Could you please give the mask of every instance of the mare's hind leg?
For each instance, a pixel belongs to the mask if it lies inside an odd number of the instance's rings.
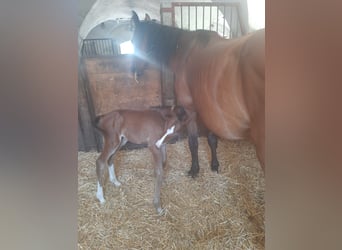
[[[96,161],[96,172],[98,181],[97,186],[97,191],[96,196],[100,203],[104,203],[105,201],[103,193],[103,188],[105,184],[105,173],[107,169],[108,165],[108,161],[111,156],[113,156],[119,146],[120,142],[120,138],[116,135],[108,139],[107,141],[106,137],[104,140],[104,147],[102,152]]]
[[[196,117],[194,117],[194,118],[190,120],[187,126],[188,134],[189,137],[188,140],[189,145],[192,159],[192,163],[191,168],[188,173],[190,175],[194,178],[195,177],[196,177],[199,171],[198,154],[198,130],[196,121]]]
[[[162,163],[163,159],[161,151],[163,151],[154,146],[154,145],[149,148],[152,153],[154,161],[155,167],[154,169],[156,181],[155,179],[155,191],[154,196],[153,203],[158,214],[161,214],[163,210],[162,211],[160,197],[160,192],[163,180],[163,168]]]
[[[108,161],[109,178],[110,182],[116,186],[117,187],[121,186],[121,184],[117,179],[115,172],[114,161],[114,156],[117,151],[123,146],[127,143],[127,139],[125,137],[121,137],[120,139],[120,143],[118,147],[116,148],[114,153],[113,153]]]
[[[218,172],[219,163],[217,157],[217,153],[216,151],[218,142],[217,141],[217,137],[214,133],[210,132],[208,132],[207,138],[209,146],[210,146],[211,152],[211,170],[214,171]]]

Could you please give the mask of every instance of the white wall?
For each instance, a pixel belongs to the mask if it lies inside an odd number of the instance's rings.
[[[178,2],[173,0],[102,0],[97,0],[90,9],[83,21],[79,29],[79,45],[81,45],[82,40],[85,39],[89,32],[97,25],[108,20],[114,20],[118,18],[130,18],[132,14],[132,10],[136,11],[140,18],[144,17],[145,13],[148,13],[154,19],[160,20],[160,4],[163,3]],[[239,1],[241,6],[242,17],[245,23],[245,30],[249,30],[248,21],[250,18],[252,28],[260,27],[260,24],[253,25],[256,23],[255,18],[260,12],[260,5],[265,5],[263,0],[227,0],[224,2],[234,2]],[[82,1],[86,5],[91,3],[90,0],[80,0],[80,4],[82,7]],[[206,1],[208,0],[195,0],[199,2],[220,2],[220,0]],[[248,14],[247,2],[251,7],[249,11],[252,15]],[[178,0],[185,2],[193,2],[193,0]],[[87,13],[85,9],[81,7],[80,11]],[[262,16],[264,17],[264,7],[262,8],[263,12]],[[256,5],[259,9],[257,11]]]

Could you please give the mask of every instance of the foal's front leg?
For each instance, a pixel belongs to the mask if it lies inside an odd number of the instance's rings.
[[[153,203],[156,209],[158,214],[161,214],[163,210],[162,211],[160,197],[160,192],[163,180],[163,158],[162,154],[161,149],[159,149],[154,145],[150,147],[150,151],[151,151],[153,156],[155,167],[154,171],[156,180],[155,181],[155,191],[154,196]]]

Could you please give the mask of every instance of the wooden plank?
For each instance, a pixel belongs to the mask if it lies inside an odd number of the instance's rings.
[[[119,55],[117,56],[108,56],[98,57],[86,58],[84,61],[88,72],[97,73],[106,73],[121,72],[125,72],[130,73],[131,65],[134,58],[134,56],[132,55]]]
[[[79,131],[79,136],[82,136],[83,148],[81,144],[80,143],[78,149],[81,151],[86,150],[84,151],[97,150],[97,140],[94,133],[94,129],[92,125],[92,120],[90,115],[89,104],[87,100],[86,93],[85,94],[86,82],[84,68],[81,66],[79,69],[78,92],[78,109]]]
[[[85,65],[87,72],[91,94],[93,99],[94,109],[96,115],[106,113],[114,109],[139,109],[148,108],[152,106],[162,106],[160,70],[154,69],[147,70],[138,84],[134,79],[130,69],[131,57],[124,57],[120,56],[111,58],[90,58],[85,59]]]

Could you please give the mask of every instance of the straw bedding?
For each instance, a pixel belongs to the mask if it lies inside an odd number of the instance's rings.
[[[87,153],[83,152],[78,152],[78,195],[79,199],[78,222],[78,249],[85,249],[235,249],[264,249],[264,217],[265,205],[264,201],[265,183],[264,176],[258,163],[253,145],[246,141],[233,142],[224,140],[219,140],[217,152],[220,165],[218,174],[210,170],[210,151],[206,139],[202,137],[199,140],[199,152],[200,174],[195,180],[186,175],[192,163],[187,140],[182,140],[168,145],[167,150],[168,158],[161,195],[162,206],[165,210],[163,215],[158,215],[152,203],[154,188],[154,174],[151,154],[147,148],[132,150],[120,150],[115,157],[115,170],[122,186],[118,188],[114,186],[108,181],[105,187],[106,204],[100,205],[95,196],[96,190],[96,182],[95,161],[100,153],[94,152]]]

